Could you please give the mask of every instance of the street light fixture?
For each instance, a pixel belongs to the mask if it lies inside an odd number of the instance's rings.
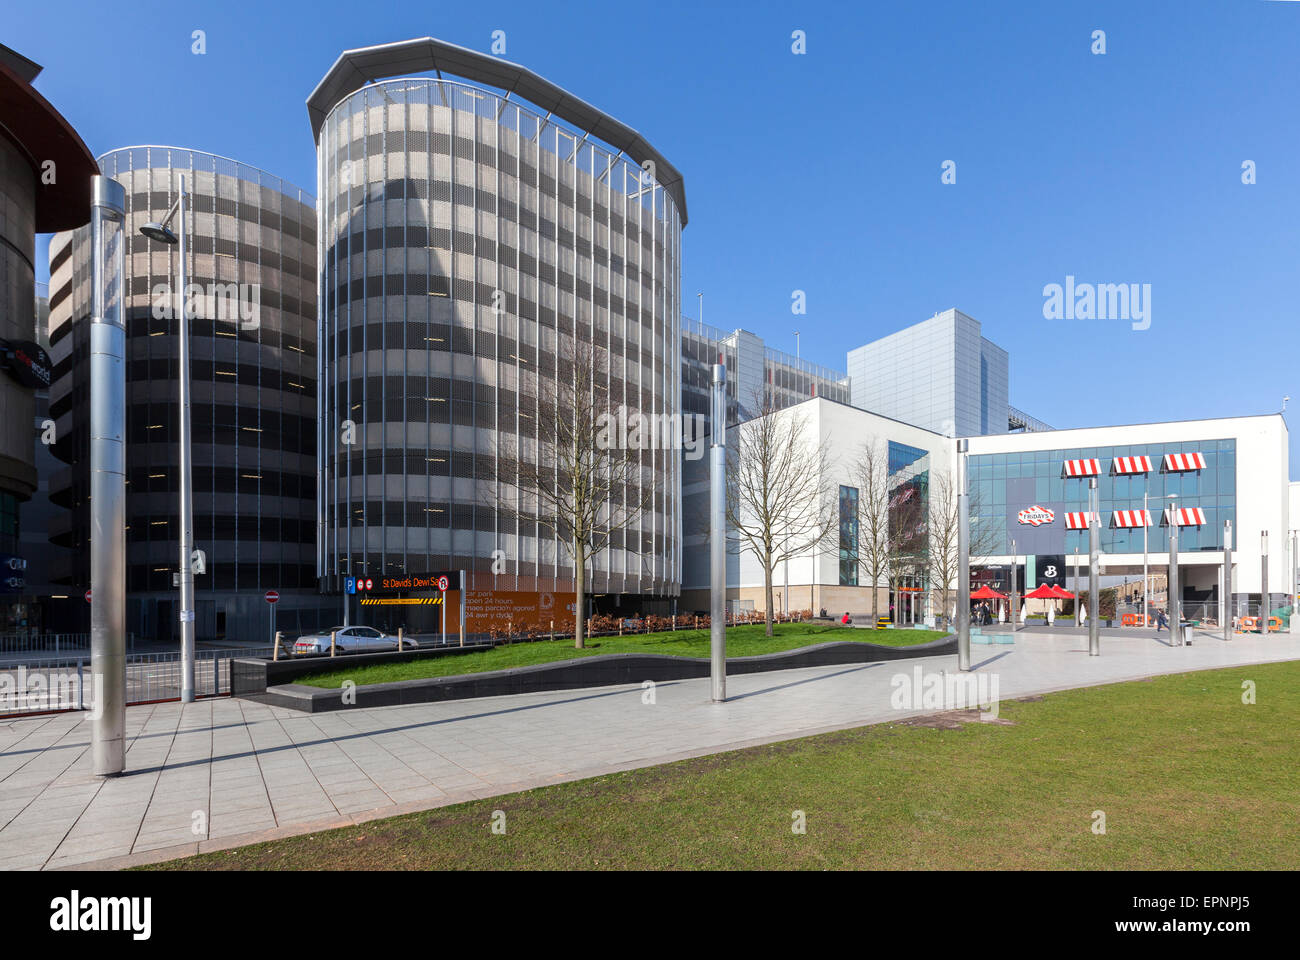
[[[1144,491],[1143,510],[1143,529],[1144,551],[1143,569],[1144,573],[1143,582],[1143,626],[1149,626],[1149,617],[1147,596],[1149,587],[1148,564],[1148,502],[1150,498],[1149,492]],[[1176,499],[1176,495],[1171,494],[1158,497],[1158,499]]]
[[[94,701],[90,727],[92,770],[95,776],[115,776],[125,770],[126,632],[126,527],[125,328],[124,300],[125,192],[121,184],[106,176],[95,176],[92,181],[91,231],[92,243],[91,269],[90,360],[91,405],[90,412],[90,504],[91,528],[95,533],[90,542],[91,666]]]
[[[1269,546],[1267,528],[1261,532],[1261,591],[1260,634],[1267,636],[1269,616],[1268,570],[1268,554]]]
[[[956,629],[958,641],[958,670],[968,673],[971,669],[970,642],[970,608],[969,505],[967,493],[967,472],[968,440],[962,437],[956,441],[956,459],[958,518],[958,585],[957,590]]]
[[[149,222],[140,227],[141,234],[154,241],[178,247],[178,275],[179,323],[179,422],[180,515],[179,574],[182,678],[181,683],[181,702],[193,702],[195,697],[195,588],[192,562],[193,544],[192,463],[190,377],[190,358],[185,221],[186,193],[185,177],[178,176],[179,184],[177,198],[162,222]],[[168,228],[174,216],[178,217],[176,233]]]

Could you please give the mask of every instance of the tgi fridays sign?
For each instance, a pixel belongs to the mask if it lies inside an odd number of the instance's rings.
[[[48,389],[51,383],[51,364],[49,356],[40,345],[29,341],[10,341],[0,340],[0,364],[11,378],[26,387],[34,389]]]
[[[1054,522],[1056,512],[1038,505],[1034,505],[1018,512],[1017,518],[1019,523],[1036,527]]]

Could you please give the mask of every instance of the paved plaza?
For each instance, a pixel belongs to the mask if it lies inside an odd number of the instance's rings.
[[[890,708],[891,678],[897,673],[954,671],[957,659],[952,655],[913,660],[821,667],[730,677],[726,704],[711,703],[709,679],[659,683],[651,705],[637,685],[307,715],[230,697],[127,708],[127,774],[102,780],[91,775],[88,714],[68,713],[0,722],[0,869],[49,869],[78,866],[113,867],[150,862],[727,750],[917,715]],[[1300,658],[1300,635],[1236,636],[1230,643],[1200,635],[1193,646],[1172,647],[1149,634],[1106,637],[1100,659],[1086,656],[1086,635],[1023,631],[1013,644],[972,645],[972,662],[981,673],[996,673],[1001,699],[1168,673]]]

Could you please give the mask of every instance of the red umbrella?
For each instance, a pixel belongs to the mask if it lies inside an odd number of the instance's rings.
[[[985,584],[977,591],[970,594],[970,599],[975,600],[1006,599],[1005,595],[998,593]]]
[[[1058,599],[1058,594],[1054,593],[1051,586],[1044,584],[1036,588],[1034,591],[1024,594],[1025,599]]]
[[[1060,599],[1074,599],[1075,595],[1059,586],[1059,585],[1054,584],[1050,586],[1054,594],[1054,596]]]

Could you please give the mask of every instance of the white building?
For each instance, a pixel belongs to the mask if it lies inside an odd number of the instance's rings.
[[[1269,610],[1285,605],[1294,589],[1294,558],[1290,543],[1293,492],[1289,481],[1288,430],[1282,415],[1084,428],[968,438],[973,537],[988,543],[984,564],[1006,570],[1014,559],[1022,569],[1021,583],[1058,582],[1073,590],[1075,567],[1086,582],[1088,555],[1087,531],[1080,515],[1087,511],[1090,480],[1097,480],[1101,526],[1102,571],[1107,581],[1142,579],[1145,541],[1146,567],[1153,573],[1165,573],[1169,564],[1171,520],[1177,520],[1177,550],[1185,614],[1215,618],[1220,595],[1226,522],[1232,528],[1232,595],[1237,606],[1258,610],[1265,542],[1269,559]],[[1056,568],[1056,577],[1045,575],[1049,566]]]
[[[1226,524],[1231,524],[1231,614],[1258,613],[1267,548],[1269,611],[1287,606],[1297,589],[1294,527],[1300,527],[1300,483],[1289,482],[1288,430],[1281,414],[1262,416],[969,436],[968,483],[976,578],[1006,593],[1013,561],[1019,590],[1055,582],[1073,591],[1086,586],[1088,553],[1086,524],[1090,481],[1097,481],[1103,585],[1142,580],[1144,566],[1162,584],[1169,565],[1171,521],[1176,524],[1181,593],[1185,616],[1218,619]],[[774,609],[864,615],[871,610],[870,588],[853,556],[854,463],[864,443],[874,444],[888,456],[891,495],[908,484],[927,497],[946,478],[955,478],[956,439],[821,397],[779,411],[772,416],[797,418],[811,443],[825,443],[829,452],[824,488],[840,501],[841,541],[778,565],[774,578]],[[701,460],[685,478],[686,560],[681,610],[707,609],[707,464]],[[727,576],[731,608],[763,610],[763,568],[753,555],[733,551]],[[881,614],[898,600],[897,620],[907,620],[911,606],[882,580],[877,586]],[[915,605],[916,619],[940,612],[932,574],[918,584],[927,601]],[[1152,587],[1151,603],[1162,605],[1167,599]]]
[[[829,499],[823,508],[840,516],[840,535],[819,550],[781,562],[774,573],[774,607],[777,612],[805,610],[862,615],[872,610],[871,592],[855,554],[857,481],[853,470],[865,444],[872,445],[888,468],[891,492],[898,497],[902,488],[911,487],[923,499],[932,473],[951,473],[955,455],[954,441],[934,432],[818,396],[779,411],[772,416],[790,419],[806,432],[808,444],[824,444],[827,450],[827,474],[821,481]],[[679,610],[708,610],[708,555],[707,546],[708,464],[703,460],[687,464],[684,482],[684,514],[687,519],[684,585]],[[732,539],[728,556],[728,605],[734,611],[765,609],[764,576],[760,560]],[[884,579],[877,585],[877,608],[883,616],[890,610],[891,590]],[[741,426],[729,429],[728,444],[733,447]],[[924,614],[919,602],[916,607],[918,621]]]

